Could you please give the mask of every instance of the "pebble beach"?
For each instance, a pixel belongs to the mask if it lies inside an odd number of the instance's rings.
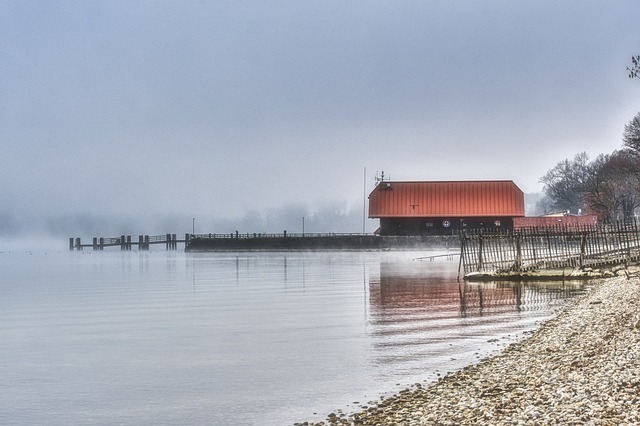
[[[550,424],[603,425],[640,424],[640,278],[627,272],[626,276],[597,280],[587,294],[568,306],[555,318],[545,323],[528,338],[505,348],[500,354],[445,376],[431,385],[417,384],[394,395],[361,407],[361,411],[352,413],[329,413],[324,421],[295,423],[306,426],[335,425],[465,425],[487,424],[498,425],[546,425]]]

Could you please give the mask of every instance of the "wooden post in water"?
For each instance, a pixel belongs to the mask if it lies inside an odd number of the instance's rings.
[[[132,246],[131,241],[131,237],[130,235],[125,238],[127,238],[126,249],[127,251],[131,251]]]
[[[72,237],[70,237],[69,242],[69,249],[71,252],[74,248],[74,238]]]
[[[104,237],[100,237],[99,240],[99,249],[101,252],[104,248],[104,241],[105,241]]]
[[[77,237],[75,241],[76,241],[76,243],[75,245],[77,250],[80,251],[82,250],[81,239],[80,237]]]
[[[92,245],[92,249],[93,251],[97,251],[98,249],[98,241],[97,237],[93,237]]]
[[[126,236],[122,235],[120,237],[120,247],[121,251],[125,251],[126,249],[126,242],[125,237]]]

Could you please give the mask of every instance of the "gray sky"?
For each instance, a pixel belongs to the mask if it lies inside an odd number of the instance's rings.
[[[367,193],[373,186],[373,176],[382,170],[394,180],[513,179],[526,193],[542,190],[538,179],[559,161],[586,150],[592,157],[619,148],[624,125],[640,110],[640,81],[628,79],[626,69],[633,54],[640,54],[640,1],[625,1],[296,1],[1,1],[0,8],[0,159],[2,166],[0,214],[7,218],[26,213],[59,215],[81,213],[124,215],[174,214],[230,218],[291,204],[317,209],[337,201],[361,210],[363,195],[363,168],[368,168]]]

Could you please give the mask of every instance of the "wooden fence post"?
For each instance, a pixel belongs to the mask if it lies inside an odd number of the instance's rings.
[[[483,238],[480,234],[478,242],[478,261],[477,270],[479,273],[482,269],[483,257]]]
[[[460,281],[460,275],[463,262],[463,259],[465,251],[465,237],[463,233],[462,232],[458,235],[460,236],[461,249],[459,263],[457,280]]]
[[[514,235],[515,239],[516,247],[516,261],[515,263],[516,271],[520,271],[522,263],[521,239],[520,235]]]

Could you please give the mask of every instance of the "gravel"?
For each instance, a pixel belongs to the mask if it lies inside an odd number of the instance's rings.
[[[640,423],[640,278],[628,275],[594,282],[593,289],[562,311],[558,316],[544,324],[527,339],[511,345],[498,355],[448,375],[428,386],[417,384],[370,406],[362,406],[359,412],[347,414],[341,412],[328,414],[326,421],[298,423],[294,425],[462,425],[475,424],[520,425],[574,424],[583,425],[612,425]]]

